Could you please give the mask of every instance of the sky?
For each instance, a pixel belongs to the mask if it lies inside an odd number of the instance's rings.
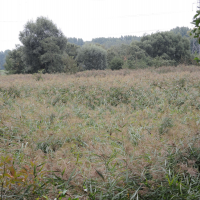
[[[85,41],[89,41],[93,38],[104,37],[118,37],[128,35],[133,35],[140,36],[153,33],[160,31],[167,31],[178,26],[183,26],[192,28],[191,21],[196,12],[197,0],[0,0],[0,6],[1,10],[0,15],[0,51],[3,51],[7,49],[11,50],[15,48],[15,44],[20,44],[19,38],[19,32],[23,30],[27,21],[31,20],[35,21],[38,17],[43,16],[53,21],[66,37],[72,37],[81,38]]]

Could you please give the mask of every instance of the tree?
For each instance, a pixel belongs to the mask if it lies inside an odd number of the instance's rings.
[[[192,30],[190,34],[192,36],[197,39],[197,40],[200,45],[200,10],[197,10],[197,11],[193,18],[192,24],[196,26],[192,29]],[[199,63],[200,63],[200,59],[197,57],[195,57],[195,60]]]
[[[22,54],[22,59],[26,67],[25,70],[26,73],[33,73],[37,72],[42,69],[46,72],[50,73],[55,72],[61,72],[64,68],[62,61],[62,55],[66,47],[67,41],[66,37],[63,34],[52,21],[44,17],[38,17],[36,22],[30,21],[27,22],[23,31],[20,32],[19,39],[23,45]]]
[[[69,43],[68,42],[65,50],[65,52],[71,57],[76,58],[76,57],[78,53],[78,49],[81,47],[75,44]]]
[[[22,46],[18,45],[16,45],[16,49],[15,49],[11,51],[9,51],[8,55],[6,57],[6,61],[4,65],[5,68],[10,74],[25,73],[25,66],[22,60],[23,48]]]
[[[0,53],[0,70],[5,68],[4,67],[6,57],[10,51],[11,50],[6,50],[3,52],[2,50]]]
[[[114,58],[119,56],[119,52],[117,51],[120,49],[115,46],[113,46],[107,50],[107,61],[109,66],[111,62]]]
[[[79,65],[80,66],[81,66],[86,70],[93,70],[91,69],[101,70],[105,69],[107,66],[107,54],[106,49],[105,51],[102,47],[95,45],[91,45],[85,44],[79,49],[78,50],[78,54],[76,59]]]
[[[77,46],[81,46],[85,43],[84,42],[82,38],[74,38],[76,37],[70,38],[71,37],[67,38],[68,42],[72,44],[79,45]]]
[[[111,37],[107,38],[102,37],[100,38],[96,38],[92,39],[91,43],[95,44],[97,43],[103,45],[106,49],[107,47],[107,49],[112,47],[113,46],[119,46],[123,44],[128,44],[128,45],[133,41],[139,41],[140,39],[140,37],[134,36],[121,36],[120,38],[116,38],[112,37],[111,39]]]
[[[64,72],[69,73],[75,73],[79,71],[79,68],[78,68],[76,60],[74,60],[72,56],[71,56],[66,53],[64,53],[63,58],[63,60],[62,58],[65,67]]]
[[[174,60],[178,63],[184,58],[186,58],[186,60],[189,60],[191,55],[190,54],[190,44],[188,39],[184,37],[183,37],[179,34],[175,34],[171,32],[160,32],[162,33],[157,33],[145,36],[141,38],[141,42],[138,42],[137,45],[147,53],[150,57],[154,58],[163,56],[163,54],[167,55],[170,59],[170,60]]]
[[[188,33],[190,30],[192,30],[187,27],[177,27],[170,30],[170,31],[176,34],[181,34],[182,37],[187,37],[188,39],[189,35]]]
[[[115,59],[114,57],[110,63],[110,66],[111,70],[118,70],[122,69],[123,64],[124,64],[123,60],[118,57],[115,57]]]

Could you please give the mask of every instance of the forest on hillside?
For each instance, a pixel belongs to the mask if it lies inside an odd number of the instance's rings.
[[[21,73],[38,73],[39,71],[43,73],[60,73],[67,72],[74,73],[78,71],[89,70],[94,69],[98,70],[109,69],[115,70],[123,68],[135,69],[140,68],[167,66],[176,66],[182,63],[187,64],[195,64],[194,60],[195,54],[200,52],[193,52],[192,46],[195,41],[197,45],[198,41],[189,36],[190,29],[186,27],[177,27],[169,31],[156,33],[147,35],[146,34],[141,37],[133,36],[122,36],[119,38],[95,38],[90,41],[85,42],[80,38],[67,38],[57,27],[52,21],[44,17],[40,17],[35,21],[28,21],[24,29],[20,32],[19,37],[22,45],[16,45],[15,49],[11,51],[7,50],[0,53],[0,69],[6,69],[10,74]],[[43,29],[40,28],[42,24]]]

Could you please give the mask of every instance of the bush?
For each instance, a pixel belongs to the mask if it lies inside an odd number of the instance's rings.
[[[25,71],[25,66],[22,59],[22,53],[23,47],[19,45],[16,45],[16,49],[13,50],[9,52],[7,56],[6,57],[6,61],[4,65],[5,69],[9,72],[7,73],[11,74],[24,73]]]
[[[132,60],[134,61],[129,60],[127,61],[127,65],[129,69],[143,69],[148,67],[149,66],[146,60],[144,59],[140,59],[136,60]]]
[[[124,63],[122,59],[117,57],[116,57],[114,58],[113,58],[110,64],[111,71],[112,70],[117,70],[122,69],[122,67]]]
[[[171,60],[163,59],[163,57],[157,57],[159,56],[155,57],[156,58],[152,59],[152,65],[156,67],[169,66],[177,66],[177,62],[175,60]]]
[[[65,53],[64,52],[62,60],[64,65],[64,70],[67,74],[68,73],[72,74],[77,72],[80,71],[80,70],[77,65],[77,63],[73,58],[73,57],[68,55]]]
[[[87,45],[83,45],[78,51],[78,54],[76,59],[79,65],[79,67],[81,67],[85,70],[93,70],[91,69],[100,70],[104,70],[107,66],[107,54],[106,49],[105,51],[102,47],[95,45],[91,45],[85,44]]]

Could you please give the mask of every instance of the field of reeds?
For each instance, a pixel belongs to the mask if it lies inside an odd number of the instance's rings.
[[[21,200],[44,199],[52,200],[56,199],[91,200],[125,200],[142,199],[147,200],[189,199],[200,199],[200,68],[192,66],[182,66],[178,67],[165,67],[156,69],[108,71],[92,71],[82,72],[72,75],[61,74],[7,75],[0,76],[0,200],[15,199]]]
[[[5,75],[5,70],[0,70],[0,75]]]

